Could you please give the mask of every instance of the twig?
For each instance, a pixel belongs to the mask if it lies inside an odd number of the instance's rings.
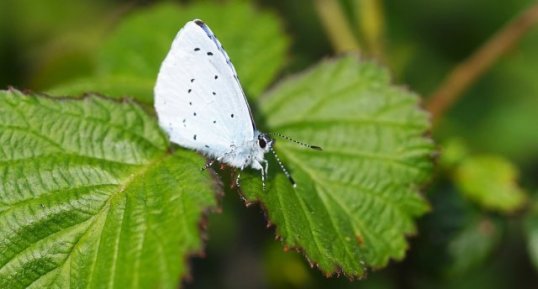
[[[359,51],[360,49],[358,42],[352,32],[349,24],[344,14],[338,1],[336,0],[315,0],[315,5],[317,12],[324,27],[336,52],[340,52]]]
[[[448,75],[437,90],[429,99],[427,105],[427,109],[431,112],[434,123],[439,120],[443,113],[459,99],[465,90],[496,62],[501,56],[509,51],[530,29],[534,25],[538,23],[538,1],[528,8],[514,20],[509,23],[497,33],[471,56],[462,63],[456,66]]]

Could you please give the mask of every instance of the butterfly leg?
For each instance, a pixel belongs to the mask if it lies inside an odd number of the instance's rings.
[[[213,165],[215,161],[216,160],[208,160],[204,166],[205,167],[202,167],[201,171],[203,171],[207,169]]]
[[[240,173],[239,171],[236,177],[235,184],[238,189],[240,189]]]
[[[268,169],[268,162],[264,160],[264,165],[261,170],[262,186],[262,191],[265,192],[266,190],[266,186],[265,182],[266,176]]]

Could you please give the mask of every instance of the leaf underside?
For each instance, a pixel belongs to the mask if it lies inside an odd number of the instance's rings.
[[[0,172],[2,179],[0,186],[0,288],[175,288],[186,271],[185,256],[201,250],[200,227],[202,212],[216,204],[209,175],[199,172],[204,160],[195,153],[179,150],[174,153],[167,152],[168,142],[156,125],[137,105],[127,102],[119,103],[92,96],[81,99],[52,99],[41,96],[27,96],[15,90],[0,92]]]
[[[267,125],[271,130],[308,143],[321,146],[323,151],[311,150],[284,140],[277,140],[276,149],[297,182],[297,188],[293,188],[274,163],[270,168],[268,189],[264,194],[260,188],[259,175],[251,172],[243,187],[247,201],[261,201],[285,246],[303,250],[309,261],[327,274],[342,273],[350,277],[362,277],[367,267],[379,268],[387,265],[390,259],[402,260],[408,245],[405,236],[415,232],[414,218],[423,214],[430,208],[419,193],[419,186],[431,175],[433,145],[431,140],[424,136],[429,127],[428,115],[417,107],[418,97],[411,92],[392,86],[388,74],[375,64],[361,61],[355,56],[347,56],[334,61],[327,61],[300,75],[284,82],[261,98],[260,109],[266,117]]]

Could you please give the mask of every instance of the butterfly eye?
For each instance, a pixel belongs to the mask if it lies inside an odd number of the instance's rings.
[[[265,140],[262,138],[260,138],[258,143],[259,143],[260,148],[264,149],[265,148],[267,144]]]

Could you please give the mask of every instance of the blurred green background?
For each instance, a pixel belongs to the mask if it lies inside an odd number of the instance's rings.
[[[351,282],[345,278],[326,278],[319,271],[312,269],[298,252],[285,252],[279,242],[274,240],[273,228],[267,229],[263,213],[258,206],[246,207],[234,192],[228,192],[222,200],[222,213],[209,216],[207,249],[204,258],[193,258],[191,278],[184,283],[189,288],[538,288],[538,208],[536,200],[538,179],[538,29],[533,29],[506,55],[465,92],[461,99],[446,113],[432,132],[441,152],[436,180],[424,191],[432,206],[432,212],[419,221],[419,234],[410,240],[410,249],[405,260],[378,271],[369,273],[367,280]],[[390,1],[354,0],[328,1],[294,0],[244,0],[260,10],[271,12],[279,18],[291,42],[291,46],[281,77],[303,69],[324,58],[336,55],[337,49],[320,16],[320,2],[332,2],[340,7],[343,18],[331,20],[333,24],[342,20],[347,23],[363,54],[374,59],[390,68],[396,82],[417,92],[427,100],[451,69],[470,55],[502,27],[536,1],[522,0],[504,1],[424,0]],[[0,8],[0,88],[13,87],[38,91],[46,91],[79,78],[92,75],[96,68],[96,52],[123,19],[132,12],[146,9],[160,2],[177,2],[185,6],[197,1],[222,5],[222,1],[1,0]],[[498,189],[492,204],[483,201],[480,190],[490,184],[493,191]],[[510,201],[515,204],[506,209],[495,203]],[[500,198],[507,193],[507,200]]]

